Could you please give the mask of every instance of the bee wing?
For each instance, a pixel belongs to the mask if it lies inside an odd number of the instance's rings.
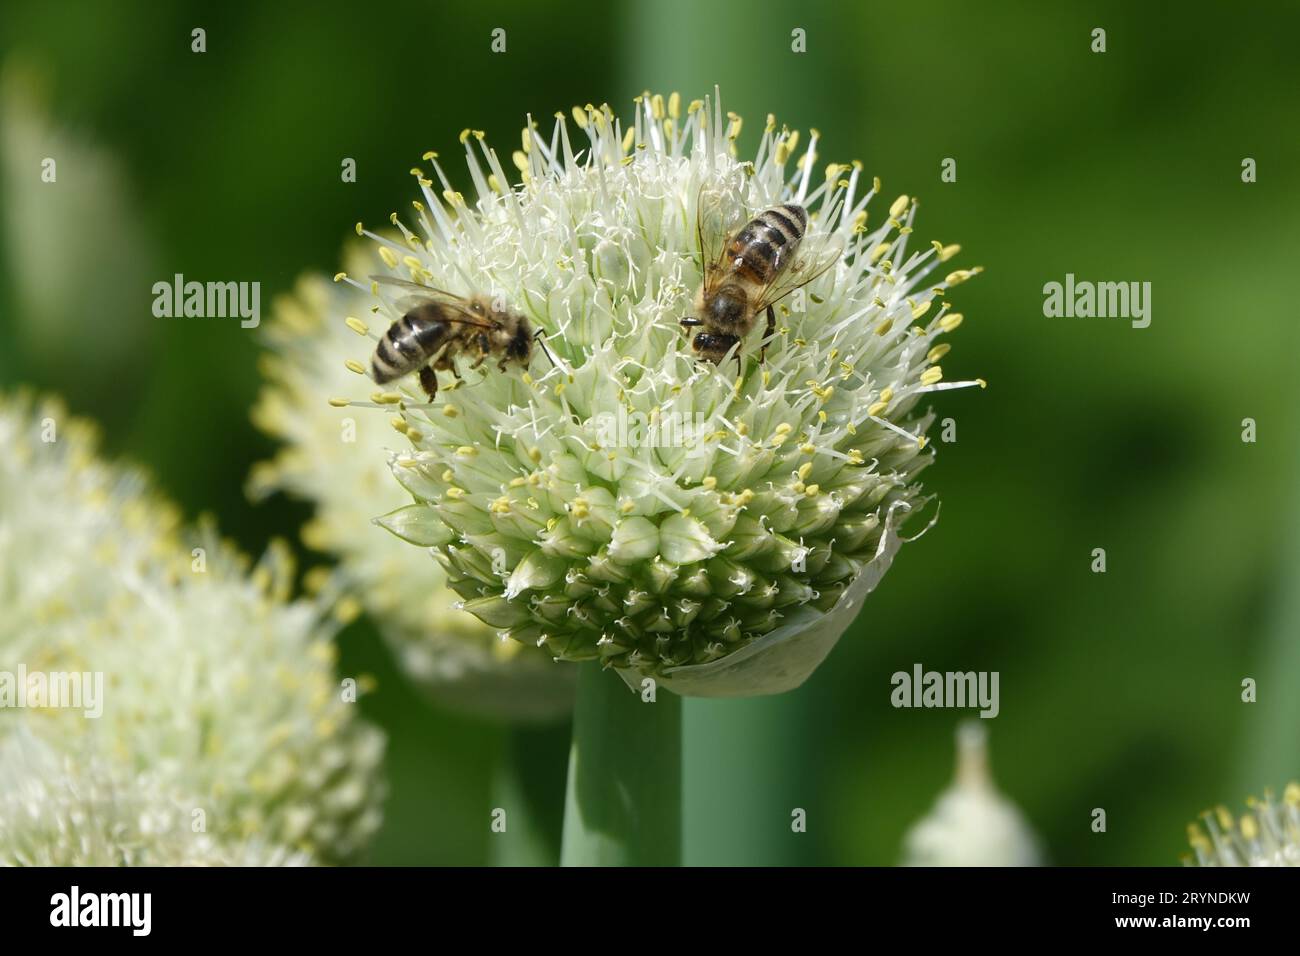
[[[730,201],[725,192],[716,186],[701,184],[697,195],[696,212],[697,241],[700,252],[700,273],[707,288],[724,274],[723,264],[727,243],[743,223],[745,213],[739,202]]]
[[[842,259],[844,248],[841,240],[824,238],[811,244],[805,242],[796,250],[793,261],[777,270],[771,281],[762,289],[755,308],[757,314],[820,276]]]
[[[370,279],[377,284],[403,290],[406,294],[392,300],[393,307],[403,314],[424,303],[434,302],[444,307],[446,312],[442,317],[445,321],[462,323],[490,329],[497,327],[492,321],[473,312],[469,301],[461,296],[439,289],[392,276],[370,275]]]

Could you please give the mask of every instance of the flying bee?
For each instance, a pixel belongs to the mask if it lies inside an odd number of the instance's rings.
[[[701,254],[702,281],[694,299],[693,314],[679,321],[684,328],[700,328],[691,343],[698,356],[717,365],[733,346],[737,346],[736,359],[740,365],[739,342],[752,331],[758,315],[766,311],[766,329],[760,351],[760,362],[764,361],[767,347],[776,330],[775,303],[821,275],[840,258],[841,250],[837,244],[824,242],[810,255],[801,251],[809,220],[807,210],[797,203],[785,203],[765,210],[732,232],[713,220],[720,217],[721,197],[706,194],[702,187],[697,205],[697,237]]]
[[[534,333],[526,317],[509,309],[497,308],[489,297],[479,294],[463,297],[394,277],[370,276],[375,283],[399,288],[410,294],[398,301],[398,307],[406,310],[400,319],[392,323],[380,340],[372,356],[370,367],[371,377],[378,384],[385,384],[418,370],[419,383],[432,402],[438,391],[437,371],[451,371],[457,379],[462,378],[454,360],[463,354],[478,355],[470,368],[479,368],[489,357],[496,356],[498,369],[504,371],[508,362],[527,368],[531,360],[533,342],[541,333]]]

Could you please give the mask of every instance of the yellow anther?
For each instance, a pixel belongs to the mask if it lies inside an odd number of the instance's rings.
[[[814,497],[818,494],[820,489],[818,484],[812,484],[805,487],[804,494],[808,497]]]
[[[797,469],[797,474],[800,480],[806,480],[809,476],[813,467],[813,462],[806,462]]]
[[[338,282],[342,281],[347,278],[347,272],[339,272],[334,275],[333,280],[334,282]]]
[[[529,167],[527,156],[523,151],[516,150],[512,152],[512,161],[516,168],[521,172],[527,172]]]
[[[358,221],[355,225],[355,231],[358,236],[364,236],[364,227],[362,222]]]
[[[370,399],[377,404],[397,404],[402,401],[402,397],[399,393],[393,392],[373,392]]]
[[[875,247],[870,254],[870,260],[873,264],[880,260],[883,255],[887,252],[891,244],[889,243],[882,242]]]
[[[340,623],[345,625],[350,623],[360,616],[362,609],[361,605],[354,597],[348,596],[340,600],[334,607],[334,616]]]
[[[390,423],[395,430],[404,435],[408,433],[408,424],[401,415],[396,415],[390,419]]]
[[[586,129],[588,124],[588,120],[586,112],[580,107],[575,105],[572,109],[572,115],[575,122],[581,129]]]
[[[506,514],[510,513],[511,507],[511,500],[508,496],[502,495],[491,502],[489,509],[492,513],[502,514]]]
[[[716,477],[709,475],[704,478],[701,482],[701,486],[708,490],[714,490],[717,485],[717,481]]]
[[[426,161],[435,161],[438,157],[438,152],[430,150],[426,151],[422,154],[422,159]]]
[[[883,401],[877,401],[868,407],[867,414],[872,417],[877,417],[884,412],[888,405],[888,403]]]
[[[960,326],[964,316],[960,313],[952,313],[944,316],[940,319],[939,324],[940,328],[945,332],[951,332]]]
[[[927,356],[927,361],[934,364],[950,351],[951,345],[947,343],[941,343],[930,350]]]
[[[343,398],[329,398],[328,403],[334,407],[348,407],[351,403],[349,399]]]
[[[668,99],[668,104],[667,108],[669,116],[675,120],[680,119],[681,113],[681,95],[677,92],[672,92]]]
[[[443,406],[443,416],[450,418],[456,418],[459,414],[459,409],[455,404],[448,403]]]
[[[882,336],[888,333],[893,327],[893,318],[887,318],[878,325],[875,330],[876,335]]]
[[[1248,841],[1253,841],[1257,839],[1259,834],[1259,830],[1257,822],[1253,814],[1247,813],[1240,819],[1242,838]]]
[[[349,317],[345,320],[348,327],[358,334],[364,336],[369,334],[369,329],[366,323],[355,317]]]
[[[891,205],[889,209],[889,213],[891,217],[897,219],[908,207],[911,199],[905,194],[899,196]]]
[[[360,362],[350,359],[345,362],[345,366],[348,370],[357,374],[365,374],[365,367]]]
[[[923,317],[931,307],[933,300],[927,300],[915,306],[912,308],[912,319],[917,320]]]
[[[470,458],[478,456],[478,449],[473,446],[459,446],[457,449],[456,454],[461,457]]]
[[[445,497],[451,500],[456,501],[464,499],[466,493],[464,489],[456,486],[452,486],[447,489],[445,493]]]
[[[921,374],[920,379],[921,384],[927,386],[935,384],[941,380],[943,376],[942,370],[940,366],[933,366]]]
[[[619,504],[619,511],[624,515],[629,514],[636,508],[635,502],[629,499],[624,499]]]
[[[527,451],[528,456],[535,464],[540,462],[542,459],[542,454],[539,448],[531,447]]]

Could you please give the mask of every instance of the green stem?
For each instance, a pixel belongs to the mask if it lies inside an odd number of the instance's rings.
[[[660,690],[652,703],[630,690],[616,674],[603,672],[598,663],[581,664],[570,754],[561,856],[562,866],[674,866],[681,862],[681,701],[676,695]]]
[[[552,866],[558,861],[560,824],[563,811],[560,801],[563,785],[563,753],[568,743],[567,727],[562,724],[553,726],[520,725],[509,729],[497,753],[492,780],[493,810],[504,810],[506,826],[503,831],[492,831],[489,842],[490,864],[497,866],[529,867]]]

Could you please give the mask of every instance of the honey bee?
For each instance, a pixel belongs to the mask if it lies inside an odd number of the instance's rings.
[[[478,368],[491,356],[498,357],[497,368],[503,372],[508,362],[527,368],[531,360],[533,342],[541,333],[534,333],[526,317],[507,309],[498,309],[486,295],[476,294],[466,298],[394,277],[370,276],[375,283],[399,288],[410,294],[398,300],[398,307],[406,310],[400,319],[392,323],[379,342],[371,358],[370,373],[376,384],[385,384],[418,370],[419,383],[432,402],[436,397],[438,386],[437,371],[450,371],[458,379],[462,378],[454,360],[462,354],[477,354],[471,368]]]
[[[800,254],[809,221],[807,210],[797,203],[786,203],[768,208],[732,232],[712,220],[720,218],[721,198],[701,190],[697,207],[697,237],[701,254],[702,281],[694,300],[693,314],[679,321],[684,328],[699,328],[691,343],[699,357],[718,364],[734,345],[738,367],[740,363],[739,343],[751,332],[760,313],[766,312],[766,328],[760,352],[760,362],[764,361],[767,347],[776,330],[774,306],[778,301],[822,274],[840,258],[840,246],[825,241],[812,255]]]

